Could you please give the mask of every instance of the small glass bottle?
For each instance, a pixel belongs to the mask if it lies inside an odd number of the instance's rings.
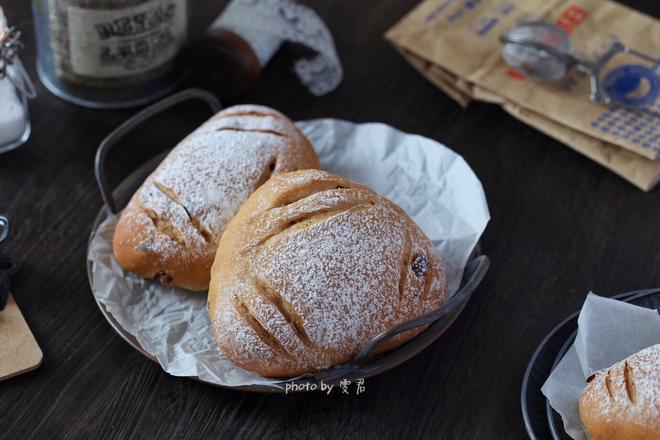
[[[26,142],[30,134],[31,128],[28,111],[27,100],[35,97],[36,93],[33,85],[22,65],[17,53],[22,47],[20,40],[20,32],[8,26],[2,10],[0,7],[0,154],[15,149]]]
[[[261,6],[257,3],[253,4],[238,0],[232,0],[221,14],[206,31],[203,36],[188,49],[187,62],[193,72],[195,84],[211,90],[221,98],[234,99],[254,86],[262,70],[285,41],[273,35],[266,29],[259,29],[246,25],[245,21],[255,17],[253,7],[261,7],[261,11],[268,13],[267,5]]]

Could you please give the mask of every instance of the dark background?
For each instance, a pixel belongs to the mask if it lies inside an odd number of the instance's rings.
[[[494,264],[485,280],[453,327],[427,350],[403,365],[367,381],[365,394],[266,395],[229,391],[166,375],[159,366],[144,359],[116,335],[97,309],[85,273],[86,246],[91,224],[102,204],[93,177],[93,157],[100,140],[136,110],[104,112],[78,108],[53,97],[39,83],[39,98],[30,104],[34,131],[28,145],[0,157],[0,211],[11,217],[14,226],[9,240],[0,250],[22,257],[25,267],[13,281],[16,299],[44,352],[44,365],[34,372],[0,383],[0,439],[87,438],[465,438],[476,439],[525,438],[519,400],[522,376],[534,348],[554,325],[580,307],[589,289],[607,296],[635,289],[660,286],[659,191],[645,193],[589,160],[510,117],[495,106],[477,103],[464,110],[414,72],[382,37],[385,31],[416,4],[417,0],[341,1],[308,1],[326,21],[334,35],[346,74],[339,90],[320,98],[309,95],[290,71],[296,50],[285,48],[270,63],[256,89],[240,101],[274,106],[295,119],[333,117],[359,121],[380,121],[439,140],[463,155],[483,183],[493,216],[481,243]],[[128,142],[131,147],[113,159],[112,174],[117,180],[157,151],[171,146],[205,117],[203,108],[169,113]],[[25,31],[26,50],[21,56],[35,79],[30,1],[4,0],[3,5],[11,23]],[[194,2],[197,30],[214,17],[226,2]],[[646,13],[660,16],[658,3],[640,0],[624,2]]]

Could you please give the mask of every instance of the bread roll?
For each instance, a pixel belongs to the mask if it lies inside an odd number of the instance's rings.
[[[124,268],[143,277],[157,279],[164,285],[175,285],[192,290],[207,290],[210,278],[210,270],[220,238],[228,223],[251,193],[273,175],[304,168],[317,168],[319,163],[310,143],[288,118],[268,107],[242,105],[229,108],[217,114],[178,144],[136,192],[121,215],[113,239],[114,255]]]
[[[275,176],[253,194],[230,223],[220,243],[212,271],[208,302],[213,331],[223,352],[239,367],[269,377],[289,377],[337,365],[349,361],[375,336],[396,324],[440,308],[446,298],[447,278],[442,259],[428,238],[401,208],[364,186],[323,171],[307,170]],[[382,349],[394,348],[420,331],[404,333]]]
[[[606,370],[597,372],[588,379],[588,383],[579,400],[580,417],[586,429],[595,440],[660,440],[660,343],[634,354]]]

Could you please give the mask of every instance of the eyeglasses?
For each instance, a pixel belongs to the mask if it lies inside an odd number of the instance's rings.
[[[504,43],[503,56],[510,67],[529,78],[541,82],[557,81],[565,77],[571,69],[576,69],[590,76],[590,100],[597,104],[613,104],[632,110],[660,116],[658,99],[660,95],[660,78],[656,72],[660,64],[660,59],[652,57],[631,48],[618,41],[614,41],[592,61],[578,57],[571,53],[572,42],[567,33],[557,25],[540,22],[532,22],[517,26],[500,37],[500,41]]]
[[[7,303],[10,291],[10,277],[18,272],[21,266],[20,260],[7,254],[0,253],[0,311],[4,310]],[[9,219],[1,215],[0,216],[0,243],[4,241],[7,238],[9,230]]]

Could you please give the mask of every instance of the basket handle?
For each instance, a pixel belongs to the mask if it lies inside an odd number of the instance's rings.
[[[341,378],[359,377],[359,373],[363,367],[377,355],[376,350],[384,343],[404,332],[435,323],[453,315],[455,311],[464,307],[485,276],[490,266],[490,259],[483,254],[470,260],[464,271],[463,277],[467,279],[463,287],[450,298],[440,309],[399,324],[381,333],[371,340],[352,360],[345,364],[328,369],[318,373],[309,373],[275,384],[283,388],[285,382],[292,381],[300,382],[311,381],[323,381],[327,383],[339,382]],[[446,321],[445,328],[451,324],[454,319]]]
[[[95,174],[98,187],[104,202],[112,214],[116,214],[118,211],[116,203],[112,194],[112,190],[108,184],[106,174],[106,157],[108,152],[125,136],[134,129],[145,121],[176,105],[189,100],[198,99],[206,102],[215,115],[222,107],[219,101],[214,95],[207,91],[200,89],[187,89],[163,99],[142,110],[130,118],[110,133],[100,144],[97,150],[95,160]]]

